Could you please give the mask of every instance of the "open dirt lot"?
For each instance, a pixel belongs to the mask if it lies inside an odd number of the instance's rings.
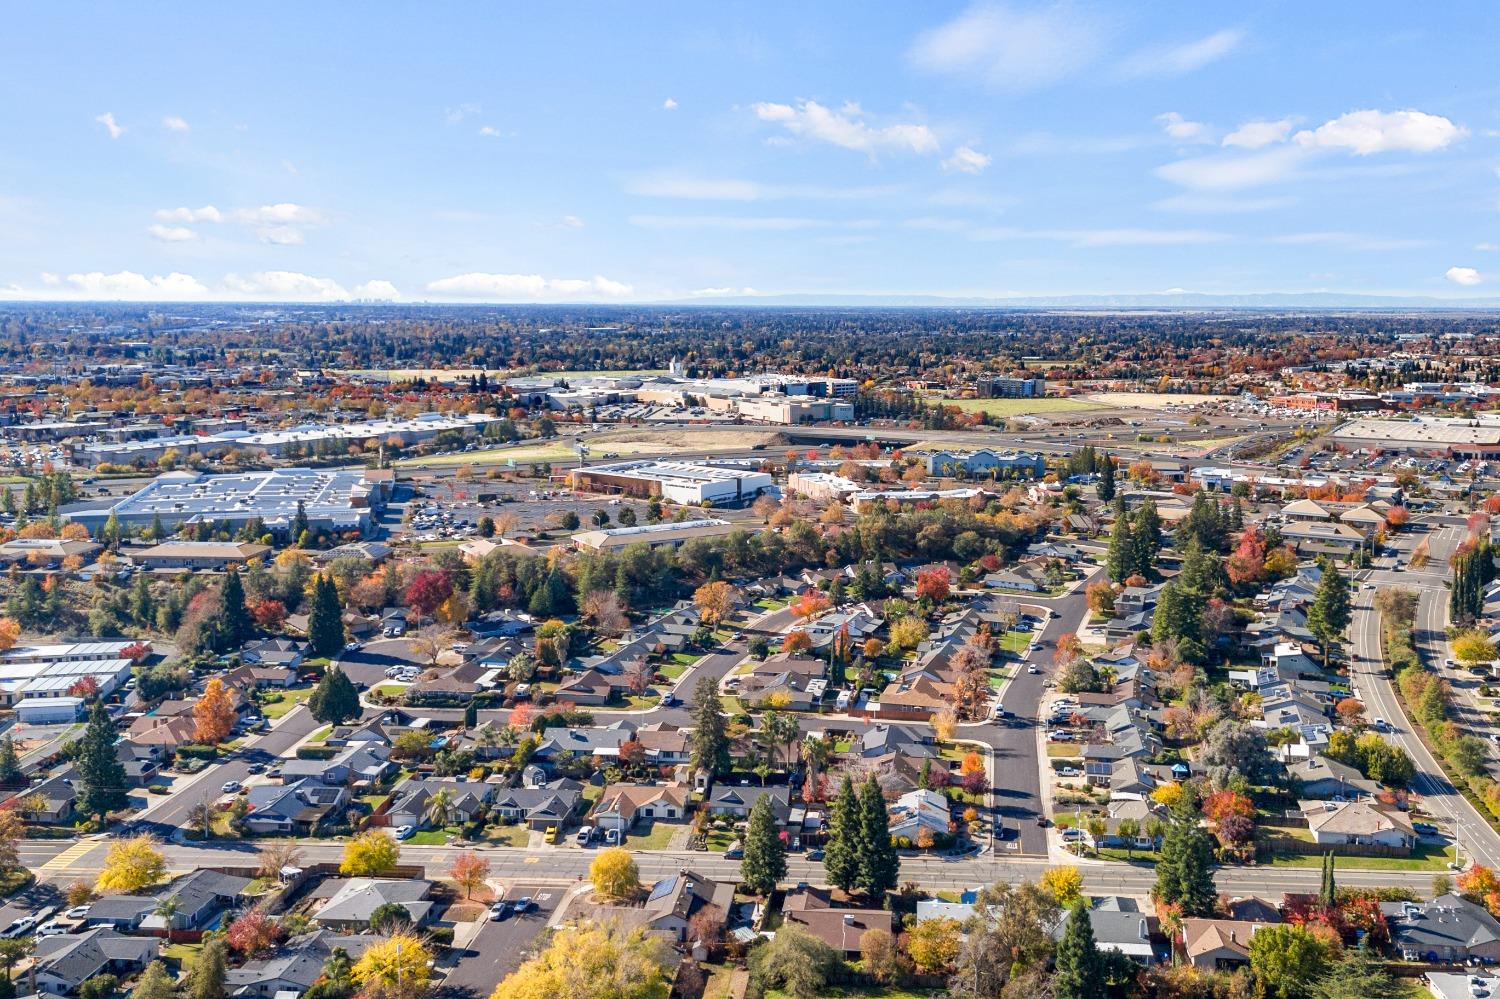
[[[1231,398],[1227,396],[1196,394],[1140,393],[1109,392],[1090,394],[1084,398],[1100,405],[1117,408],[1128,408],[1152,410],[1163,410],[1173,407],[1189,406],[1201,403],[1226,401]]]

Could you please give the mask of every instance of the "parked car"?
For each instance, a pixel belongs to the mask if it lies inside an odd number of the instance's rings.
[[[593,841],[597,831],[595,826],[583,826],[577,833],[574,840],[581,846],[589,846]]]
[[[44,937],[64,934],[69,932],[70,927],[54,919],[41,924],[36,930],[37,937]]]
[[[394,830],[395,837],[399,840],[405,840],[410,838],[416,831],[414,826],[410,824],[403,824]]]
[[[1063,777],[1076,777],[1081,776],[1081,771],[1074,767],[1068,766],[1059,769],[1058,774]]]
[[[233,794],[237,793],[241,790],[242,786],[241,782],[237,780],[231,780],[224,783],[221,789],[224,794]]]
[[[30,933],[37,924],[38,920],[34,916],[28,915],[17,919],[0,931],[0,938],[7,939],[14,939]]]
[[[1028,664],[1027,670],[1028,674],[1036,675],[1041,672],[1039,667],[1035,664]]]
[[[91,904],[84,904],[69,909],[63,914],[70,919],[83,919],[88,915],[91,909]]]
[[[617,829],[609,829],[605,831],[605,842],[609,845],[618,845],[621,841],[621,832]]]
[[[535,908],[535,904],[530,896],[523,896],[516,901],[515,906],[515,911],[517,915],[523,914]]]
[[[502,921],[511,915],[512,909],[510,903],[503,901],[498,901],[491,906],[489,910],[489,919],[492,921]]]
[[[741,842],[737,840],[729,845],[724,855],[726,859],[739,859],[743,857],[743,848]]]

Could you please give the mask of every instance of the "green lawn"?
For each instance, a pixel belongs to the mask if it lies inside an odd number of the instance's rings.
[[[731,715],[743,713],[746,709],[740,700],[735,695],[720,695],[720,699],[722,710]]]
[[[576,451],[571,444],[561,441],[512,446],[432,456],[419,456],[400,459],[393,463],[397,467],[410,467],[416,465],[425,465],[435,467],[447,467],[469,465],[503,465],[512,460],[519,465],[567,460],[576,457]]]
[[[447,843],[448,837],[461,835],[461,830],[457,827],[452,826],[441,829],[429,829],[417,831],[404,842],[416,845],[440,846]]]
[[[1080,747],[1076,744],[1070,743],[1047,743],[1046,750],[1049,758],[1077,758],[1081,757]]]
[[[1001,650],[1018,654],[1023,654],[1028,647],[1032,636],[1031,632],[1009,631],[1000,636],[999,646]]]
[[[308,699],[315,688],[307,687],[299,689],[287,690],[263,695],[262,704],[262,711],[266,718],[273,720],[280,718]]]
[[[497,845],[517,847],[525,847],[529,840],[529,831],[526,826],[518,824],[503,826],[490,826],[486,828],[484,836],[485,842],[492,845]]]
[[[331,734],[333,726],[329,725],[322,728],[309,737],[309,743],[324,743]]]
[[[190,970],[203,948],[203,943],[193,943],[175,942],[163,947],[161,951],[161,957],[169,964],[175,963],[179,968],[185,971]]]
[[[672,836],[682,826],[660,822],[653,822],[648,830],[643,834],[632,832],[627,837],[626,846],[632,849],[655,850],[665,850]]]
[[[738,837],[733,830],[710,830],[706,838],[706,848],[710,852],[723,854]]]
[[[1411,857],[1356,857],[1336,856],[1337,870],[1404,871],[1448,871],[1448,865],[1455,859],[1453,847],[1439,848],[1435,844],[1420,843]],[[1269,866],[1282,867],[1307,867],[1322,866],[1322,855],[1304,855],[1288,856],[1276,855],[1269,862]]]
[[[382,696],[397,697],[401,696],[405,692],[409,685],[403,684],[380,684],[372,689],[372,693]]]

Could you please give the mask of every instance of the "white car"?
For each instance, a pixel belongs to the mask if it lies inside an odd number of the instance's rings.
[[[1063,767],[1058,772],[1059,776],[1064,777],[1076,777],[1081,776],[1081,771],[1073,767]]]
[[[38,922],[36,917],[28,915],[19,918],[7,926],[0,934],[0,938],[7,939],[14,939],[31,932]]]
[[[49,920],[38,927],[36,931],[37,937],[43,937],[59,935],[67,933],[69,928],[60,923],[56,920]]]
[[[394,831],[395,837],[399,840],[405,840],[411,837],[416,831],[414,825],[406,824],[397,827]]]
[[[69,909],[63,914],[70,919],[83,919],[88,915],[91,909],[91,904],[84,904]]]
[[[1029,664],[1027,668],[1027,673],[1034,675],[1041,673],[1040,669],[1037,665],[1033,664]]]
[[[232,794],[237,793],[241,790],[242,786],[241,782],[237,780],[231,780],[224,783],[221,789],[224,794]]]

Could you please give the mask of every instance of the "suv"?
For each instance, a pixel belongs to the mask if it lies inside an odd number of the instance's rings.
[[[595,826],[584,826],[576,833],[575,840],[579,846],[589,846],[593,841],[595,836],[596,830]]]

